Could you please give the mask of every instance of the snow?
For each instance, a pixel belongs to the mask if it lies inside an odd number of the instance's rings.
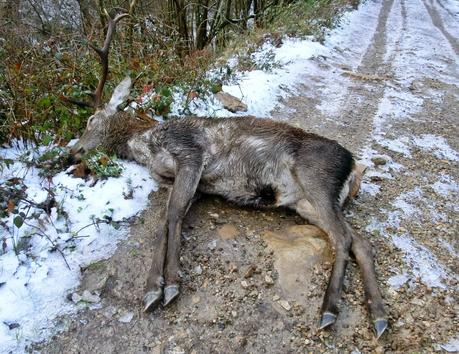
[[[413,158],[414,152],[428,153],[439,159],[457,161],[459,155],[448,143],[444,137],[431,134],[389,136],[388,132],[393,125],[403,120],[416,120],[416,114],[421,111],[426,98],[440,103],[442,93],[434,89],[427,90],[427,96],[420,95],[417,88],[424,87],[424,79],[434,77],[446,83],[458,85],[459,81],[456,77],[447,74],[449,66],[457,65],[457,57],[452,47],[443,47],[444,37],[440,30],[432,24],[426,7],[413,0],[394,0],[386,26],[386,51],[383,59],[391,68],[394,78],[384,86],[384,92],[373,120],[373,131],[366,145],[360,153],[365,163],[372,167],[371,158],[382,155],[374,148],[378,145],[399,154],[405,158]],[[428,286],[444,288],[448,279],[457,278],[455,274],[451,274],[446,267],[442,265],[429,248],[421,244],[409,232],[403,233],[397,232],[403,222],[412,219],[421,219],[428,216],[423,216],[419,205],[430,205],[430,216],[431,220],[445,220],[446,216],[438,211],[436,203],[426,195],[426,187],[434,191],[443,197],[447,197],[458,191],[458,186],[450,176],[440,175],[438,180],[434,184],[415,188],[394,198],[389,209],[382,209],[385,220],[372,218],[367,227],[367,231],[377,233],[388,238],[401,251],[409,270],[388,278],[389,285],[395,289],[414,278],[418,278]],[[374,197],[377,193],[379,186],[370,182],[368,177],[376,175],[382,178],[393,178],[393,171],[403,171],[404,167],[395,161],[396,169],[390,165],[395,162],[386,158],[388,163],[384,171],[381,167],[369,169],[370,175],[363,180],[362,192]],[[451,8],[455,6],[450,0],[439,3],[429,2],[442,14],[442,18],[452,23],[455,16]],[[401,15],[404,10],[410,19],[424,19],[417,21],[405,21]],[[446,241],[438,240],[445,246]]]
[[[459,193],[459,186],[454,180],[451,176],[445,174],[440,176],[439,180],[434,183],[431,187],[436,193],[444,197],[448,196],[449,195],[454,194],[457,196]]]
[[[458,278],[456,274],[451,273],[437,258],[429,248],[419,243],[409,231],[403,232],[398,232],[393,230],[400,230],[403,223],[407,221],[418,220],[420,223],[424,217],[418,205],[430,205],[430,214],[428,217],[432,220],[441,220],[443,215],[439,215],[436,203],[425,195],[424,189],[420,187],[416,187],[411,190],[402,193],[392,201],[391,210],[385,209],[381,209],[381,214],[385,216],[385,220],[380,220],[374,217],[370,221],[366,228],[367,232],[378,234],[389,239],[397,248],[403,252],[403,257],[409,268],[401,274],[393,276],[388,279],[388,284],[395,289],[397,289],[409,280],[418,278],[422,282],[432,288],[446,288],[449,280],[453,280]],[[452,247],[447,241],[439,239],[438,241],[441,246],[452,249]]]
[[[401,273],[403,274],[399,274],[389,277],[387,282],[388,282],[391,287],[397,290],[398,289],[402,287],[409,279],[409,275],[406,273]]]
[[[425,247],[421,245],[408,235],[397,236],[393,234],[392,239],[394,245],[404,252],[404,259],[411,267],[410,271],[414,277],[419,277],[421,281],[431,287],[445,288],[444,278],[445,279],[451,278],[445,267],[441,265],[433,253]]]
[[[447,343],[438,345],[436,345],[436,349],[439,350],[443,350],[447,352],[454,353],[455,353],[459,352],[459,336],[458,336],[455,338],[450,339]]]
[[[445,159],[453,161],[459,161],[459,154],[448,145],[445,138],[440,136],[436,136],[431,134],[424,134],[419,137],[413,137],[413,141],[414,145],[420,148],[425,151],[432,152],[437,158],[441,159]]]
[[[6,222],[8,229],[2,228],[1,238],[6,246],[5,252],[0,255],[0,334],[1,352],[22,352],[26,344],[43,339],[53,333],[53,319],[60,315],[77,311],[79,307],[66,300],[66,295],[79,285],[80,277],[80,267],[108,257],[115,251],[117,243],[126,236],[128,230],[124,228],[117,229],[104,223],[96,226],[94,222],[105,217],[110,217],[116,221],[122,221],[136,215],[147,206],[149,192],[156,189],[156,185],[149,175],[147,169],[132,162],[122,161],[124,168],[121,177],[98,181],[96,185],[91,188],[91,182],[71,177],[64,172],[59,173],[50,181],[41,178],[37,167],[26,167],[19,157],[26,155],[28,160],[44,152],[45,148],[41,147],[34,154],[21,143],[19,148],[0,149],[0,156],[17,160],[13,165],[0,171],[0,183],[14,177],[23,178],[23,182],[27,187],[27,199],[37,203],[45,201],[49,193],[44,189],[51,188],[55,194],[56,204],[61,208],[53,207],[49,216],[40,209],[32,208],[28,215],[34,212],[40,213],[36,220],[30,219],[18,229],[13,223],[14,215],[0,221]],[[17,207],[27,214],[28,205],[23,202]],[[132,189],[132,199],[124,198]],[[19,251],[15,252],[14,247],[22,244]],[[55,244],[62,253],[53,250]],[[68,217],[63,217],[62,212],[67,213]]]
[[[318,66],[323,58],[330,62],[337,61],[346,61],[353,68],[357,67],[370,44],[373,31],[376,26],[378,14],[381,6],[380,2],[368,1],[361,5],[358,11],[347,12],[341,19],[339,27],[328,33],[323,44],[314,41],[310,38],[304,39],[284,37],[282,46],[278,48],[268,41],[251,56],[257,67],[268,68],[237,73],[231,84],[223,85],[223,90],[240,99],[248,106],[248,112],[232,113],[223,108],[221,104],[213,97],[197,98],[192,101],[189,106],[190,113],[200,116],[211,117],[228,117],[240,115],[254,115],[260,117],[270,117],[272,111],[276,108],[283,107],[281,100],[300,90],[300,85],[307,81],[308,77],[318,72]],[[325,77],[319,93],[329,98],[321,108],[329,117],[339,111],[345,97],[345,88],[349,85],[350,79],[342,75],[341,71],[332,73]],[[171,115],[181,115],[183,105],[182,92],[175,92]],[[232,68],[236,67],[238,59],[233,57],[226,64]],[[336,47],[345,48],[348,50],[337,52]]]

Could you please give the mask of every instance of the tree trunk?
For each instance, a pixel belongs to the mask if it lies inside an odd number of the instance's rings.
[[[208,40],[208,34],[207,30],[208,20],[208,10],[209,0],[200,0],[200,1],[196,10],[196,16],[197,26],[196,35],[196,48],[200,50],[204,48],[207,44]]]

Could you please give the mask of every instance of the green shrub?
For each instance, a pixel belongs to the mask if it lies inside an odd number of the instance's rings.
[[[90,171],[92,175],[93,174],[99,177],[118,177],[122,174],[123,169],[122,165],[118,162],[116,156],[110,156],[105,153],[97,150],[84,155],[83,162]]]

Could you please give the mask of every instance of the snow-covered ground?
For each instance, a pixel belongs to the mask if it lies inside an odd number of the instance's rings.
[[[109,225],[104,221],[119,222],[136,215],[146,207],[149,193],[156,188],[156,183],[150,178],[147,169],[132,162],[122,161],[124,168],[121,177],[98,181],[93,187],[89,181],[73,177],[61,171],[50,180],[40,177],[38,168],[28,166],[27,162],[45,152],[46,148],[28,149],[21,144],[15,148],[0,148],[0,157],[13,160],[13,164],[0,170],[0,184],[10,180],[17,186],[26,186],[24,201],[15,207],[22,216],[11,213],[8,218],[0,219],[0,240],[2,244],[0,259],[0,352],[23,352],[25,344],[43,339],[57,331],[52,321],[56,316],[76,311],[78,306],[67,300],[67,296],[80,282],[80,268],[110,256],[116,248],[118,242],[127,236],[128,228]],[[52,194],[55,201],[54,206],[47,212],[36,206],[45,202]],[[14,220],[19,216],[24,222],[22,223]]]
[[[33,203],[22,202],[18,210],[30,215],[37,211],[33,205],[45,202],[51,190],[57,203],[48,213],[41,211],[35,220],[30,220],[18,228],[13,214],[0,220],[0,240],[4,249],[0,253],[0,352],[23,351],[27,343],[44,339],[59,329],[54,327],[53,320],[58,315],[77,311],[82,304],[76,305],[66,298],[79,284],[80,268],[111,255],[115,249],[117,242],[127,236],[128,228],[117,229],[104,223],[97,224],[97,220],[123,220],[137,214],[146,207],[148,194],[157,187],[146,169],[134,163],[123,161],[124,169],[120,178],[109,178],[94,185],[61,172],[50,180],[41,178],[37,167],[29,167],[24,156],[29,150],[22,146],[0,150],[0,157],[16,160],[11,166],[0,169],[0,183],[18,177],[26,187],[26,198]],[[272,69],[237,73],[234,84],[223,85],[223,90],[243,100],[248,106],[246,114],[269,117],[272,110],[282,105],[282,99],[298,92],[299,85],[304,84],[306,76],[322,75],[323,84],[318,92],[311,93],[323,98],[317,108],[330,119],[336,118],[345,102],[350,80],[343,72],[352,72],[357,69],[372,40],[382,2],[367,1],[356,11],[347,13],[342,19],[339,26],[328,34],[323,44],[307,39],[284,38],[282,46],[278,48],[268,42],[252,56],[261,65],[267,60],[276,62]],[[373,121],[371,140],[410,159],[416,148],[441,159],[458,162],[459,156],[443,137],[430,134],[401,136],[396,139],[386,138],[386,127],[396,120],[411,119],[422,107],[423,99],[404,90],[414,79],[429,74],[433,76],[443,72],[442,80],[459,85],[457,78],[449,77],[440,61],[430,62],[430,51],[440,52],[448,60],[455,56],[452,48],[438,48],[441,41],[422,24],[402,30],[404,19],[394,14],[388,19],[387,48],[384,59],[394,67],[396,84],[388,84]],[[415,277],[432,287],[445,287],[445,279],[458,277],[445,268],[430,250],[416,241],[408,231],[402,236],[387,231],[389,227],[396,228],[404,220],[416,216],[419,211],[415,203],[427,203],[424,189],[415,188],[399,196],[382,212],[385,220],[372,218],[367,226],[369,232],[377,231],[404,253],[410,273],[394,274],[387,283],[395,290]],[[370,166],[368,177],[393,178],[394,173],[406,167],[373,149],[369,141],[360,153],[361,159]],[[207,101],[197,98],[189,106],[191,113],[203,116],[235,116],[210,97]],[[453,177],[443,173],[430,188],[439,195],[459,194],[459,186]],[[458,34],[458,25],[453,19],[459,8],[453,1],[444,1],[438,9],[450,25],[449,30]],[[320,71],[316,58],[326,56],[329,62],[346,62],[346,68],[341,71]],[[374,197],[380,192],[379,186],[366,178],[362,186],[362,192]],[[406,0],[404,6],[415,18],[417,12],[427,11],[418,1]],[[375,157],[383,157],[387,163],[376,168],[371,160]],[[401,1],[395,0],[391,11],[398,13],[402,5]],[[457,350],[457,338],[444,345]],[[172,114],[178,114],[181,106],[180,101],[173,106]],[[408,40],[400,41],[399,34],[403,32]],[[444,240],[444,247],[454,249]],[[228,64],[235,68],[233,57]],[[44,148],[39,148],[35,154],[43,153]],[[438,212],[431,217],[443,217]],[[348,48],[338,52],[336,48]]]

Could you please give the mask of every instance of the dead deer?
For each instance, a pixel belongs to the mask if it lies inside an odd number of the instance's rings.
[[[381,294],[378,287],[371,248],[368,242],[353,231],[343,216],[342,207],[347,197],[355,194],[359,183],[355,160],[349,151],[336,142],[281,122],[252,117],[226,118],[206,118],[188,117],[167,120],[163,123],[157,123],[153,120],[147,122],[117,108],[130,94],[131,78],[126,78],[116,88],[108,104],[104,107],[97,105],[95,114],[89,118],[85,132],[70,151],[76,161],[88,150],[101,146],[124,158],[134,160],[149,167],[154,180],[173,185],[156,233],[159,242],[158,255],[153,260],[147,281],[144,310],[153,310],[162,302],[163,306],[170,304],[179,294],[181,233],[183,220],[197,192],[222,196],[235,204],[257,208],[284,207],[295,210],[301,217],[325,231],[329,237],[335,258],[321,310],[320,329],[334,324],[338,314],[338,307],[347,261],[351,250],[362,272],[367,305],[373,318],[376,337],[380,337],[387,327],[388,323]],[[108,71],[108,47],[118,18],[110,21],[104,48],[97,51],[102,59],[104,73]],[[95,102],[99,102],[106,78],[103,74],[95,95]]]

